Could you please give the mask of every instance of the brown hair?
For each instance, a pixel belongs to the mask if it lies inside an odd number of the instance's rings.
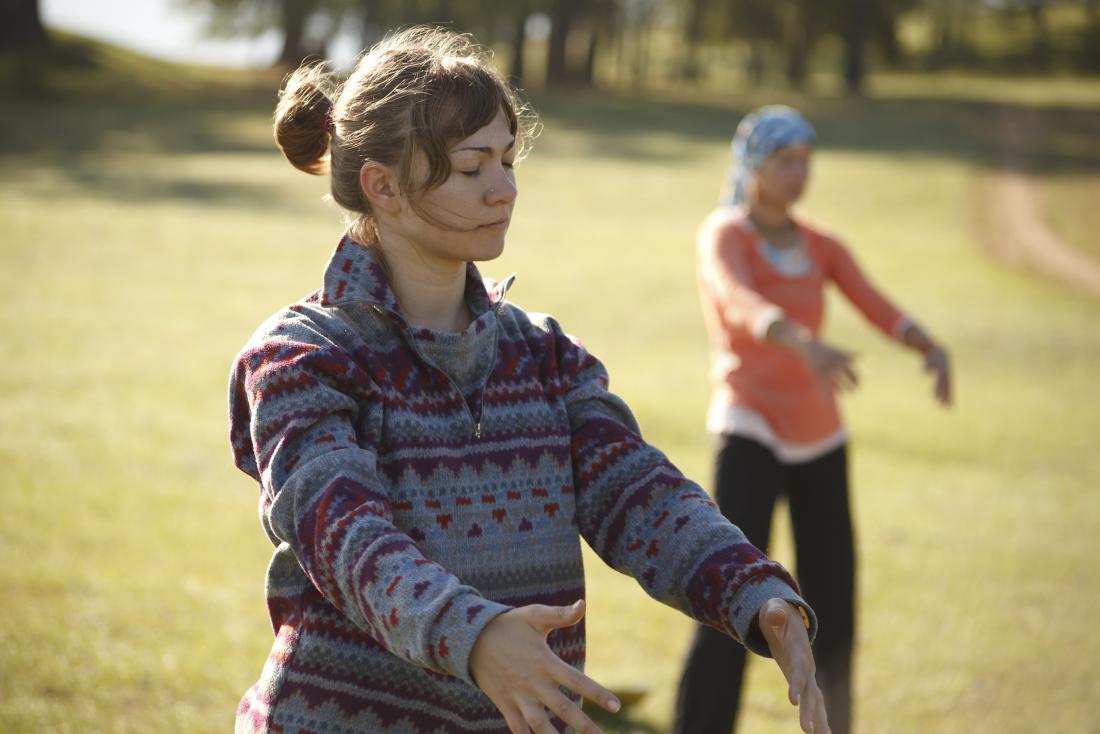
[[[330,174],[332,199],[351,214],[351,235],[366,245],[376,240],[373,212],[358,183],[360,167],[368,159],[396,169],[400,188],[408,195],[420,194],[443,183],[451,173],[448,146],[473,134],[503,112],[516,141],[517,160],[527,152],[538,121],[491,65],[486,52],[470,37],[440,29],[412,27],[386,37],[366,53],[341,85],[323,64],[305,64],[286,78],[275,113],[274,132],[278,146],[294,167],[314,175]],[[414,154],[419,151],[427,158],[428,174],[424,181],[412,182]]]

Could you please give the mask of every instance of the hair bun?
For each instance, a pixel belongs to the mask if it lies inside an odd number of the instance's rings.
[[[333,112],[333,103],[326,91],[334,86],[329,74],[322,64],[304,65],[288,76],[279,96],[279,101],[275,111],[274,136],[277,144],[291,164],[297,168],[313,175],[322,175],[328,172],[329,144],[334,129]]]

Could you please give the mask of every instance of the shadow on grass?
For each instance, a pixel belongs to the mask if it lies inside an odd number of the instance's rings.
[[[790,102],[802,109],[817,127],[819,149],[895,156],[901,160],[931,156],[962,160],[978,166],[1000,166],[997,120],[1005,111],[1025,111],[1038,119],[1047,134],[1030,141],[1030,170],[1043,173],[1100,172],[1100,110],[1063,106],[1025,107],[991,102],[921,97],[878,99],[819,98],[810,96]],[[732,95],[729,104],[700,103],[660,100],[625,93],[555,92],[534,98],[547,127],[562,126],[594,133],[585,153],[637,160],[669,160],[670,164],[682,153],[678,146],[663,146],[652,138],[654,134],[680,136],[707,143],[728,142],[740,118],[762,100],[741,104],[745,97]]]
[[[17,100],[13,113],[0,115],[0,164],[12,170],[45,166],[98,196],[126,200],[186,199],[215,204],[245,202],[262,206],[283,206],[264,185],[251,182],[168,181],[166,174],[142,178],[140,170],[121,179],[103,171],[103,162],[117,153],[140,152],[173,155],[240,153],[277,155],[268,128],[279,82],[277,75],[192,69],[156,62],[86,41],[68,39],[60,61],[48,68],[44,94]],[[853,99],[784,93],[780,98],[802,108],[816,125],[821,150],[888,155],[899,161],[898,175],[905,175],[905,162],[930,157],[956,159],[981,167],[1006,166],[998,124],[1005,112],[1025,109],[996,103],[932,97]],[[680,162],[688,155],[711,155],[711,145],[726,143],[741,116],[768,98],[759,93],[730,96],[728,103],[681,101],[626,92],[569,90],[545,93],[533,99],[548,129],[544,155],[556,155],[553,130],[572,129],[592,134],[571,137],[568,153],[633,161]],[[1027,169],[1039,173],[1100,173],[1100,110],[1061,106],[1031,107],[1026,112],[1044,134],[1027,137]]]

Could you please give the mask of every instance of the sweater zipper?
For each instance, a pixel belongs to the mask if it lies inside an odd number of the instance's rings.
[[[484,393],[492,373],[499,345],[499,322],[494,330],[492,353],[488,372],[479,389],[479,406],[478,415],[475,417],[462,391],[450,376],[427,359],[419,347],[410,327],[400,315],[392,313],[380,306],[372,304],[370,308],[380,315],[391,313],[398,321],[413,349],[424,363],[443,374],[454,391],[458,393],[464,409],[470,421],[473,425],[473,434],[476,439],[480,439],[482,434],[482,420]],[[491,310],[497,313],[497,308],[493,306]]]

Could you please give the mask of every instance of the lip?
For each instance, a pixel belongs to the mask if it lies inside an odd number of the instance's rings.
[[[492,230],[497,230],[501,231],[507,229],[510,222],[510,218],[505,218],[489,223],[480,226],[480,228]]]

